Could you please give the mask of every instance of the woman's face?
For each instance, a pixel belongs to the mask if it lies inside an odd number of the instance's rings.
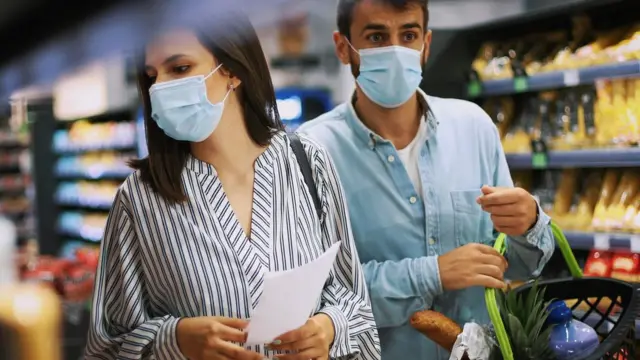
[[[196,36],[192,31],[179,29],[175,29],[164,33],[157,37],[147,46],[145,56],[146,73],[154,84],[199,75],[208,76],[219,64],[210,51],[201,44]],[[231,78],[220,68],[206,80],[207,96],[212,103],[220,102],[225,96],[231,84]]]

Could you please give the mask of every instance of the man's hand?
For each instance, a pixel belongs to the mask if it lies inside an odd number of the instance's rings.
[[[321,313],[312,317],[302,327],[284,334],[277,338],[273,343],[269,345],[269,349],[284,351],[294,351],[289,354],[276,355],[275,358],[283,360],[307,360],[311,359],[318,360],[329,360],[329,349],[334,339],[335,333],[333,322],[329,316]]]
[[[481,205],[483,210],[489,213],[495,229],[510,236],[519,236],[525,234],[531,227],[535,225],[538,213],[538,205],[532,195],[522,188],[500,188],[485,186],[481,188],[483,195],[478,198],[477,202]]]
[[[445,290],[457,290],[477,286],[502,289],[506,287],[504,280],[504,273],[507,267],[507,263],[504,257],[498,253],[498,251],[491,247],[483,244],[472,243],[465,245],[438,257],[438,262],[440,277],[442,285]]]

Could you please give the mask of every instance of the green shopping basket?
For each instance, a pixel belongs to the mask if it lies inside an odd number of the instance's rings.
[[[576,300],[575,305],[571,306],[575,318],[592,326],[596,331],[602,340],[596,351],[584,360],[630,360],[635,359],[635,342],[636,318],[640,310],[640,298],[637,293],[637,287],[629,283],[609,278],[584,278],[581,270],[566,238],[561,230],[556,224],[552,222],[551,227],[557,244],[567,264],[572,277],[567,279],[547,280],[538,282],[538,288],[545,288],[544,296],[546,301],[555,300]],[[487,288],[484,293],[489,315],[492,322],[500,351],[504,360],[514,360],[512,349],[497,303],[496,290]],[[506,234],[500,234],[494,243],[494,248],[504,255],[506,247]],[[518,296],[522,296],[532,289],[533,284],[529,283],[513,290]],[[607,298],[612,301],[604,312],[599,306],[602,300]],[[589,309],[585,311],[575,311],[580,307]]]

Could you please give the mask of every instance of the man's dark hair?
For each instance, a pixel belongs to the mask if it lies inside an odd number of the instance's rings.
[[[352,23],[353,13],[355,6],[364,0],[338,0],[337,17],[337,24],[339,33],[350,39],[350,27]],[[416,4],[422,8],[424,16],[424,28],[426,32],[429,19],[428,0],[375,0],[381,3],[390,5],[400,10],[405,9],[409,6]]]
[[[269,68],[258,37],[247,16],[238,12],[228,17],[231,21],[225,21],[217,16],[207,20],[207,24],[190,26],[203,46],[209,50],[222,65],[221,71],[226,71],[239,79],[241,83],[237,90],[239,101],[242,106],[245,124],[250,137],[256,144],[267,145],[276,132],[284,129],[278,113],[274,89],[270,75]],[[175,203],[185,201],[186,195],[182,185],[181,175],[190,152],[189,142],[176,140],[166,135],[151,117],[151,105],[149,91],[152,81],[146,74],[143,61],[140,61],[138,72],[138,85],[143,105],[148,153],[146,158],[131,161],[129,165],[140,171],[141,179],[148,184],[165,199]]]

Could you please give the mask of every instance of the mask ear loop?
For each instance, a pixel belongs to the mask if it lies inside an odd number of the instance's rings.
[[[204,78],[205,81],[210,77],[222,67],[222,64],[220,64],[214,69],[206,76]]]

